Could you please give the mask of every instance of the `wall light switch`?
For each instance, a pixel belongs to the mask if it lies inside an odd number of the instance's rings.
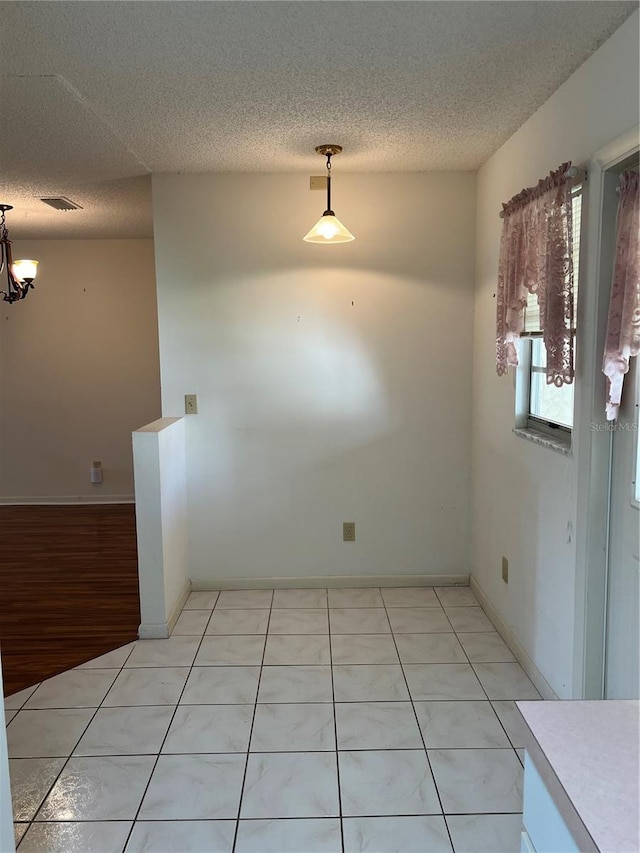
[[[185,394],[185,414],[197,414],[197,395],[193,394]]]

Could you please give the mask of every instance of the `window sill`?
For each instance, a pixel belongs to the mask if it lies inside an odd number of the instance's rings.
[[[512,432],[518,437],[548,448],[567,456],[571,454],[571,439],[570,435],[564,436],[552,437],[541,431],[527,427],[515,427]]]

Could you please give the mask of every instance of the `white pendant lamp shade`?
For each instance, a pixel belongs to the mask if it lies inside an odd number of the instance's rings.
[[[307,234],[303,238],[305,242],[320,243],[341,243],[353,241],[355,239],[353,235],[340,221],[335,215],[329,214],[324,214]]]
[[[327,158],[327,170],[326,187],[327,193],[326,208],[322,216],[318,221],[302,239],[307,242],[322,244],[333,244],[350,242],[355,239],[354,235],[349,231],[335,215],[331,203],[331,158],[342,151],[342,146],[331,144],[316,146],[316,153]]]

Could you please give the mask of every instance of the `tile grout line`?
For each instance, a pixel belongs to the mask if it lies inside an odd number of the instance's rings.
[[[155,771],[170,729],[185,691],[187,683],[196,665],[196,659],[202,645],[204,639],[208,636],[206,633],[208,627],[219,603],[220,594],[218,593],[217,597],[206,624],[200,636],[200,641],[197,646],[192,662],[188,667],[188,672],[172,714],[163,739],[159,749],[155,757],[155,761],[148,781],[144,791],[138,808],[130,829],[128,833],[126,843],[129,843],[131,835],[139,817],[143,802],[148,790],[151,780]],[[74,751],[86,733],[88,729],[93,722],[97,713],[100,709],[105,707],[104,703],[119,675],[125,670],[126,664],[140,640],[132,642],[132,646],[122,664],[119,668],[115,667],[107,667],[95,668],[94,671],[99,671],[105,669],[117,669],[117,674],[111,683],[99,705],[94,710],[93,714],[84,727],[70,754],[66,756],[59,756],[64,759],[62,765],[52,784],[48,789],[35,812],[34,818],[28,821],[18,821],[22,824],[27,824],[27,828],[23,837],[24,838],[35,821],[35,817],[50,794],[52,789],[55,785],[66,767],[69,761],[74,755]],[[239,805],[233,844],[233,850],[236,846],[240,823],[240,817],[248,768],[248,764],[251,751],[251,742],[255,720],[257,712],[258,698],[263,669],[265,665],[266,649],[272,613],[274,609],[283,609],[285,610],[293,608],[274,608],[274,603],[275,593],[271,590],[271,602],[269,606],[269,616],[264,634],[264,642],[256,695],[255,697],[252,721],[247,749],[247,755],[244,774],[242,782]],[[334,716],[334,732],[336,740],[336,756],[337,772],[338,794],[340,811],[339,815],[343,850],[344,850],[344,835],[339,766],[339,747],[337,727],[336,706],[334,674],[334,666],[332,648],[332,636],[330,618],[331,609],[328,602],[328,594],[326,607],[328,623],[328,629],[327,633],[329,644],[329,663],[331,667],[332,689],[332,708]],[[438,797],[441,808],[441,814],[443,815],[448,831],[448,826],[440,798],[440,794],[435,779],[429,758],[427,748],[417,716],[413,698],[409,689],[404,666],[400,657],[396,639],[396,634],[391,627],[387,604],[383,600],[382,609],[385,609],[385,615],[389,624],[390,630],[390,636],[392,637],[405,683],[408,691],[409,697],[421,737]],[[502,721],[496,712],[484,686],[476,674],[475,669],[464,646],[461,641],[460,634],[452,627],[452,632],[461,646],[465,656],[490,705],[502,729],[503,729],[511,747],[516,752],[516,756],[519,762],[520,758]],[[24,707],[35,693],[38,688],[36,687],[17,712],[16,716],[23,710],[57,710],[53,708],[33,709],[26,709]],[[445,614],[447,621],[452,624],[444,607],[440,605],[440,608]],[[305,750],[305,752],[314,752],[326,754],[326,750]],[[325,608],[320,608],[296,607],[292,609],[320,609],[325,610]],[[267,609],[266,608],[230,608],[231,610],[236,609]],[[135,706],[124,705],[122,706],[108,706],[109,708],[116,707],[133,707]],[[199,635],[176,635],[174,636],[196,637]],[[336,609],[364,609],[362,608],[333,608]],[[461,633],[491,633],[489,632],[463,632]],[[129,667],[129,671],[135,671],[136,667]],[[207,704],[215,704],[220,705],[229,703],[204,703]],[[137,753],[124,753],[124,755],[133,755]],[[291,664],[283,664],[282,667],[291,666]],[[428,636],[430,632],[425,632],[423,636]],[[149,753],[139,753],[142,755],[149,755]],[[138,667],[154,669],[154,667]],[[181,753],[185,755],[189,755],[192,753]],[[302,704],[316,704],[314,703],[299,703]],[[379,588],[377,593],[382,594]],[[276,704],[289,704],[287,703],[273,703]],[[64,823],[66,822],[55,821],[58,823]],[[272,750],[276,753],[280,750]],[[74,756],[82,758],[86,756]],[[225,753],[228,754],[238,754],[236,753]],[[466,700],[456,700],[464,702]],[[21,844],[23,839],[18,843]],[[110,822],[108,818],[106,822]],[[86,668],[90,670],[93,668]],[[80,708],[77,710],[84,710]]]
[[[195,651],[193,659],[181,690],[178,697],[166,730],[159,747],[148,779],[143,792],[123,848],[123,853],[125,853],[139,817],[140,812],[159,761],[162,751],[178,709],[188,681],[193,670],[196,658],[205,636],[204,631]],[[212,610],[211,619],[219,598],[219,592]],[[143,640],[138,640],[138,642],[146,642]]]
[[[78,759],[137,757],[153,756],[157,753],[141,752],[119,752],[115,753],[88,755],[75,755],[69,756]],[[373,751],[382,752],[413,751],[416,747],[351,747],[338,751],[359,752]],[[510,751],[517,748],[510,746],[503,747],[428,747],[434,750],[445,750],[449,752],[463,751],[494,750]],[[162,753],[166,756],[221,755],[240,755],[245,754],[245,750],[224,751],[210,752],[174,752]],[[406,705],[411,700],[380,700],[376,699],[351,703],[336,703],[341,705],[350,704],[366,705],[371,704],[385,704]],[[291,755],[302,750],[270,749],[260,749],[255,754],[274,754]],[[19,762],[23,761],[40,760],[64,759],[64,756],[50,756],[46,757],[24,758],[11,759]],[[235,708],[245,706],[250,703],[232,705],[218,704],[205,705],[201,707],[224,708]],[[329,749],[304,749],[305,753],[324,755],[333,751]],[[455,700],[457,705],[474,702],[481,702],[485,700]],[[307,704],[329,706],[330,702],[323,703],[278,703],[281,704]],[[156,707],[167,708],[171,706],[126,706],[130,707]],[[182,704],[180,708],[190,708],[195,706]],[[25,823],[30,821],[26,820],[15,820],[16,823]],[[431,704],[431,700],[416,700],[419,702],[424,701]],[[274,703],[257,703],[270,705]],[[231,818],[219,818],[225,820]]]
[[[31,693],[27,697],[17,710],[18,714],[22,709],[23,710],[25,705],[34,694],[43,682],[38,682],[35,686]],[[16,710],[14,709],[5,709],[5,714],[7,710]],[[11,698],[9,696],[5,698]],[[29,689],[28,687],[24,689]],[[21,690],[17,692],[22,692]],[[54,677],[56,676],[51,676]],[[49,679],[44,679],[47,680]]]
[[[385,607],[385,612],[391,628],[391,634],[397,654],[403,677],[420,737],[423,745],[424,752],[438,800],[443,820],[451,847],[451,850],[455,853],[453,842],[447,821],[440,792],[431,763],[424,735],[419,720],[412,695],[397,645],[394,632],[388,614],[385,601],[383,597],[383,603]]]
[[[517,751],[518,748],[515,746],[511,737],[500,717],[497,713],[493,705],[493,701],[489,700],[491,706],[493,711],[497,718],[512,748],[516,754],[516,756],[521,765],[524,766],[520,756]],[[519,700],[493,700],[495,701],[510,701],[514,702]]]
[[[339,744],[337,726],[337,718],[335,694],[334,669],[332,646],[331,617],[331,609],[329,606],[329,590],[327,590],[327,611],[328,633],[332,696],[332,708],[334,724],[335,748],[335,758],[336,764],[339,819],[341,847],[342,853],[344,853],[345,848],[344,835],[344,820],[342,804],[342,797],[340,775],[339,750]]]
[[[59,758],[64,759],[63,763],[53,782],[48,788],[35,811],[34,816],[30,821],[19,821],[19,823],[27,823],[28,827],[16,847],[16,849],[21,845],[30,829],[33,824],[46,823],[46,821],[36,821],[37,814],[48,797],[65,769],[72,758],[101,758],[124,757],[132,755],[142,755],[146,756],[150,753],[143,753],[139,754],[131,753],[125,753],[120,756],[115,755],[78,756],[74,756],[75,750],[93,722],[99,710],[114,707],[139,707],[137,706],[104,706],[105,701],[119,675],[124,671],[127,662],[134,651],[138,643],[143,641],[139,639],[132,642],[132,647],[127,654],[122,664],[119,668],[115,667],[107,667],[95,668],[99,671],[106,669],[118,669],[118,673],[114,678],[99,705],[94,710],[93,714],[86,724],[68,756],[43,756],[43,758]],[[136,813],[136,817],[132,820],[130,829],[125,842],[125,847],[129,840],[137,819],[138,814],[145,796],[160,755],[160,751],[156,754],[156,760],[152,771],[142,796],[141,802]],[[169,731],[171,724],[179,706],[179,702],[194,664],[193,662],[189,668],[188,675],[173,713],[161,745],[159,750],[161,750]],[[37,687],[27,699],[20,710],[33,710],[37,711],[60,710],[76,710],[75,708],[57,708],[25,709],[24,706],[35,693],[38,688]],[[119,819],[107,819],[102,822],[120,822]],[[77,821],[55,821],[55,823],[73,823]],[[196,656],[204,636],[204,633],[196,651]],[[128,668],[131,669],[137,669],[146,667]],[[79,706],[78,710],[85,710]],[[79,669],[82,667],[76,667],[72,669]],[[90,671],[92,668],[84,668]],[[92,710],[89,706],[86,710]],[[78,821],[84,823],[90,821]],[[122,822],[129,822],[127,819]],[[68,672],[73,670],[65,670]]]
[[[20,846],[34,823],[45,823],[45,821],[36,821],[37,816],[68,764],[70,760],[74,757],[73,754],[87,730],[95,718],[101,706],[117,677],[116,675],[111,685],[107,690],[100,704],[95,709],[87,708],[86,710],[93,710],[93,713],[87,722],[71,750],[67,756],[59,756],[59,757],[64,759],[63,763],[53,782],[48,788],[44,796],[35,811],[33,817],[29,822],[29,827],[25,832],[17,846]],[[32,709],[35,710],[77,710],[73,707],[72,709]],[[50,758],[54,758],[58,756],[51,756]],[[85,710],[80,707],[78,710]]]
[[[240,788],[240,792],[235,829],[231,849],[231,853],[235,852],[237,844],[240,825],[240,819],[241,815],[249,761],[251,754],[251,744],[256,715],[257,715],[258,699],[266,652],[266,647],[275,591],[272,590],[267,624],[264,636],[264,641],[262,655],[254,704],[253,712],[247,745],[245,765],[244,771]]]
[[[489,703],[493,712],[496,717],[508,740],[511,747],[514,751],[519,762],[522,763],[515,747],[505,727],[495,709],[486,689],[478,676],[474,666],[464,645],[460,637],[458,632],[454,630],[455,635],[472,670],[486,697],[486,699]],[[459,632],[462,633],[494,633],[492,632]],[[486,616],[482,607],[478,605],[484,614]],[[495,626],[493,626],[495,631]]]
[[[64,759],[62,764],[51,785],[47,788],[46,792],[40,801],[34,812],[33,817],[28,821],[23,821],[28,825],[20,840],[16,846],[16,851],[21,844],[34,823],[44,823],[35,820],[44,803],[49,796],[71,758],[80,741],[93,721],[97,713],[118,676],[116,675],[113,681],[107,690],[104,697],[83,729],[78,739],[67,756],[42,756],[42,758],[59,758]],[[36,692],[43,682],[41,681],[19,709],[18,713],[23,710],[29,710],[24,707],[29,700]],[[121,672],[124,665],[132,653],[136,645],[132,645],[132,647],[126,656],[124,661],[118,672]],[[32,710],[68,710],[66,709],[34,709]],[[10,721],[17,718],[18,714]],[[13,759],[17,761],[22,759]],[[17,823],[14,819],[13,823]],[[91,708],[86,709],[91,711]],[[19,823],[23,823],[21,820]]]
[[[29,830],[34,820],[36,815],[45,799],[49,796],[52,788],[59,776],[59,773],[55,778],[51,786],[47,791],[45,795],[35,810],[33,817],[28,821],[23,822],[27,824],[27,828],[16,846],[16,850]],[[17,718],[18,714],[23,710],[26,703],[36,691],[42,682],[39,682],[31,693],[24,701],[12,718],[10,722],[5,725],[5,734],[8,727],[13,720]],[[60,772],[65,765],[66,761],[61,767]],[[12,756],[7,756],[10,761]],[[14,818],[13,825],[17,822]],[[5,715],[7,709],[5,707]],[[14,817],[12,810],[12,818]],[[15,835],[15,828],[14,830],[14,837]]]
[[[454,634],[474,674],[474,675],[486,697],[486,700],[489,704],[499,724],[503,730],[511,747],[515,753],[517,759],[521,764],[520,758],[500,718],[496,712],[485,688],[477,674],[474,666],[464,645],[461,640],[458,632],[454,630]],[[449,823],[447,819],[447,815],[443,812],[446,826],[453,846],[453,841],[449,827]],[[488,632],[459,632],[462,633],[490,633]],[[484,612],[479,604],[479,606],[483,613]]]
[[[505,733],[512,748],[516,752],[511,742],[507,733],[490,700],[486,689],[480,680],[471,661],[468,653],[458,634],[454,628],[454,632],[457,640],[460,645],[472,671],[482,690],[499,724]],[[449,825],[446,814],[445,817],[445,822],[449,832]],[[515,752],[518,762],[520,757]]]
[[[496,711],[486,689],[479,678],[474,666],[464,645],[459,636],[458,632],[454,630],[455,636],[459,643],[477,680],[480,685],[493,712],[505,734],[510,745],[514,752],[519,763],[522,765],[520,758],[509,734]],[[492,632],[459,632],[462,633],[494,633]],[[484,611],[480,605],[478,605],[482,611],[484,614]]]
[[[175,819],[163,818],[154,818],[144,822],[156,824],[168,824],[176,822],[201,823],[221,822],[226,823],[236,823],[236,818],[179,818]],[[336,816],[312,817],[282,816],[277,818],[267,817],[243,819],[259,822],[269,822],[274,820],[283,821],[329,821],[336,818]],[[38,823],[52,823],[59,825],[82,823],[90,824],[101,823],[130,823],[132,819],[110,818],[99,821],[83,821],[67,820],[45,821]],[[434,812],[426,815],[410,815],[399,813],[384,815],[359,814],[346,816],[347,819],[358,819],[374,817],[442,817],[442,815]],[[483,816],[492,816],[497,814],[506,815],[521,815],[519,811],[482,812],[477,811],[451,813],[450,817],[468,816],[472,815]],[[23,825],[29,821],[16,821],[16,823]],[[418,748],[404,751],[413,752],[419,752]],[[323,754],[327,754],[327,750]]]
[[[492,701],[488,694],[486,689],[480,680],[466,651],[462,643],[459,641],[477,679],[481,686],[489,704],[499,724],[504,732],[511,747],[515,753],[518,761],[522,765],[520,758],[508,732],[501,719],[497,713],[493,705],[493,701],[501,701],[499,700],[494,700]],[[515,700],[507,700],[510,701],[517,701]]]

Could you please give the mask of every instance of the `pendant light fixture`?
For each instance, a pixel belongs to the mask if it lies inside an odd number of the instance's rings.
[[[342,147],[338,145],[320,145],[315,148],[316,153],[327,158],[327,203],[325,211],[320,219],[309,232],[302,238],[308,242],[325,244],[349,242],[355,240],[354,235],[339,221],[331,207],[331,158],[342,151]]]
[[[7,287],[6,291],[0,291],[3,301],[11,303],[25,298],[29,290],[34,287],[33,282],[37,273],[38,260],[18,260],[14,262],[12,256],[11,242],[5,222],[5,212],[12,209],[12,205],[0,204],[0,276],[6,272]]]

